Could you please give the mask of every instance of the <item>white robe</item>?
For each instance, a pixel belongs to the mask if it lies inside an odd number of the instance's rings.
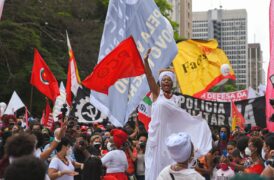
[[[156,101],[152,103],[152,108],[151,121],[149,125],[148,138],[145,155],[145,167],[146,165],[145,178],[147,180],[156,180],[158,176],[162,169],[168,165],[174,163],[169,154],[167,148],[165,144],[167,137],[174,133],[185,132],[189,134],[193,143],[195,152],[195,157],[200,157],[198,156],[204,155],[211,150],[212,146],[212,136],[207,121],[198,116],[192,116],[180,107],[178,107],[178,97],[174,95],[170,99],[166,99],[161,89],[159,96]]]
[[[174,171],[172,170],[170,164],[169,166],[165,167],[160,173],[157,179],[158,180],[172,180],[170,173],[171,174],[173,175],[175,180],[205,180],[205,178],[198,173],[198,172],[193,169],[185,169],[178,171]]]

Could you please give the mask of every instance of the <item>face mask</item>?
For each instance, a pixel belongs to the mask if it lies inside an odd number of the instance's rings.
[[[196,164],[197,166],[197,161],[193,158],[192,157],[190,161],[189,159],[188,166],[189,169],[195,168]]]
[[[109,151],[113,150],[112,149],[112,143],[108,142],[107,145],[108,152]]]
[[[247,147],[245,149],[245,155],[250,157],[252,154],[251,150]]]
[[[222,169],[224,171],[228,170],[228,165],[225,163],[220,163],[220,169]]]
[[[101,143],[99,142],[94,142],[93,146],[97,149],[100,149],[101,145]]]
[[[220,132],[220,136],[221,140],[226,140],[227,137],[226,133],[222,132]]]
[[[266,156],[265,158],[266,154],[263,148],[262,147],[261,156],[264,161],[266,158]]]
[[[67,156],[71,156],[73,152],[72,153],[72,148],[70,147],[67,151]]]

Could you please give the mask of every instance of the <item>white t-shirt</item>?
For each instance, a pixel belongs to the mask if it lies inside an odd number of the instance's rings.
[[[158,180],[172,180],[172,178],[170,174],[174,174],[173,175],[175,179],[176,180],[205,180],[205,178],[203,177],[197,172],[193,169],[185,169],[178,171],[174,171],[172,170],[170,165],[166,167],[160,172],[160,173],[157,179]]]
[[[74,171],[75,169],[71,161],[67,158],[67,159],[69,163],[69,165],[64,164],[59,158],[55,157],[51,160],[51,161],[49,165],[49,168],[55,169],[59,171],[69,170],[70,171]],[[74,180],[74,176],[63,175],[63,176],[57,178],[56,180]]]
[[[107,173],[111,173],[124,172],[127,170],[128,166],[127,158],[125,152],[121,150],[114,150],[109,152],[100,160],[102,160],[102,164],[107,167]]]
[[[234,171],[229,167],[229,169],[225,171],[224,171],[221,169],[217,170],[215,180],[224,179],[229,179],[235,175]]]
[[[40,148],[39,148],[35,150],[34,155],[35,157],[40,158],[40,156],[42,152]]]

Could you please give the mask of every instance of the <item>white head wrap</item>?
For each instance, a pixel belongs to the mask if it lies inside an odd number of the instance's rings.
[[[173,72],[169,71],[164,71],[160,73],[159,78],[159,82],[161,82],[164,76],[166,76],[170,77],[173,82],[174,82],[175,77]]]
[[[191,141],[191,137],[186,133],[185,132],[181,132],[179,133],[170,135],[167,139],[166,144],[171,157],[174,161],[179,162],[183,162],[187,161],[190,157],[192,149]]]

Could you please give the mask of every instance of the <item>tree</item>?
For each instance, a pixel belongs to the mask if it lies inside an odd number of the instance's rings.
[[[1,82],[0,101],[7,102],[15,89],[25,104],[29,107],[30,103],[32,88],[29,82],[30,78],[33,61],[33,49],[37,48],[48,65],[56,77],[58,81],[66,81],[66,76],[69,56],[68,56],[65,31],[68,31],[71,43],[79,69],[80,77],[84,78],[91,72],[97,61],[100,43],[102,33],[108,4],[108,0],[38,0],[14,0],[5,2],[5,6],[0,24],[0,80]],[[44,97],[34,87],[33,92],[33,99],[31,112],[37,117],[40,117],[45,103]],[[171,11],[171,7],[166,0],[155,0],[161,11],[168,18],[168,12]],[[178,26],[175,22],[170,22],[176,30]]]
[[[210,92],[230,92],[237,91],[237,88],[234,80],[229,79],[225,84],[217,86],[215,86],[208,91]]]
[[[68,30],[72,45],[80,71],[80,76],[84,77],[89,74],[92,68],[97,62],[97,56],[103,27],[103,23],[98,19],[94,13],[97,5],[94,1],[84,0],[75,1],[71,0],[57,0],[53,1],[43,0],[15,0],[11,1],[6,1],[2,18],[0,22],[0,78],[1,82],[0,100],[8,102],[13,90],[16,90],[19,95],[27,106],[30,106],[31,87],[29,83],[33,60],[33,49],[37,48],[48,65],[55,75],[59,82],[66,80],[66,76],[68,63],[68,56],[65,33],[65,30]],[[33,98],[32,111],[34,115],[40,117],[45,103],[44,98],[37,90],[33,90]]]

